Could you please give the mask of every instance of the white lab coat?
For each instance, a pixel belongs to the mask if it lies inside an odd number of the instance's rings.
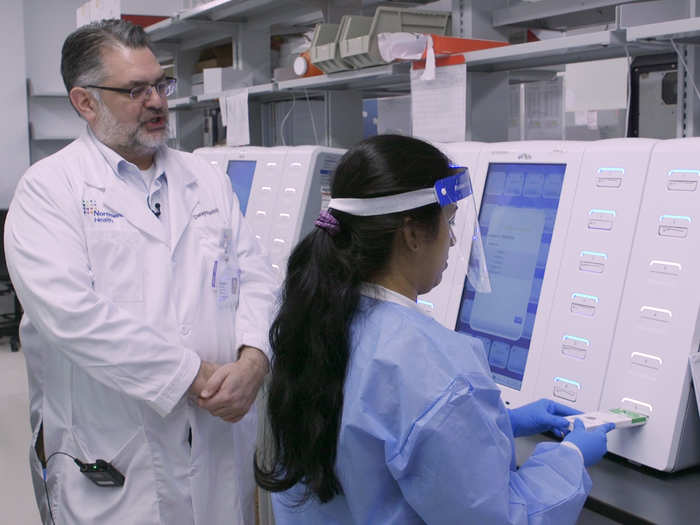
[[[252,468],[256,423],[254,406],[241,422],[231,425],[198,408],[185,394],[203,359],[219,363],[234,361],[242,344],[258,347],[269,355],[268,335],[277,287],[263,250],[243,221],[228,178],[191,154],[163,148],[158,154],[168,181],[169,235],[141,198],[130,192],[103,156],[93,136],[87,132],[64,149],[32,166],[19,182],[5,225],[5,249],[10,275],[25,312],[20,331],[29,373],[31,423],[35,442],[42,421],[45,455],[61,451],[85,461],[108,460],[127,477],[122,488],[100,488],[83,475],[70,458],[57,454],[48,463],[46,478],[55,524],[246,524],[254,522],[254,482]],[[222,254],[219,244],[222,228],[232,228],[234,260],[240,269],[240,296],[237,310],[219,308],[212,282],[213,264]],[[30,449],[30,461],[37,500],[45,522],[50,523],[40,465],[34,447]],[[192,448],[186,440],[191,428]]]

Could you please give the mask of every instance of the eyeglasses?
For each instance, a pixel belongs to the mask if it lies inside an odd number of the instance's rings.
[[[153,84],[140,85],[132,88],[121,88],[93,85],[87,85],[82,87],[89,88],[94,88],[128,94],[131,99],[137,101],[143,101],[149,99],[154,89],[160,97],[167,97],[174,94],[177,82],[177,79],[172,77],[166,77]]]

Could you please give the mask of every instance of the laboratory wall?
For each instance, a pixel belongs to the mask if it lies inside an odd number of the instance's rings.
[[[29,164],[28,128],[25,80],[26,76],[24,42],[23,0],[3,0],[0,4],[0,49],[4,50],[3,55],[3,80],[0,84],[0,98],[3,104],[2,112],[3,120],[0,130],[0,157],[3,165],[0,180],[0,208],[7,208],[21,174],[26,170]]]
[[[45,0],[24,0],[24,19],[25,34],[24,41],[26,52],[26,72],[35,93],[51,94],[66,93],[60,75],[60,56],[62,43],[68,33],[76,28],[76,10],[85,0],[52,0],[51,13],[47,17]]]
[[[51,0],[51,17],[46,17],[46,2],[42,0],[24,0],[24,44],[26,59],[26,76],[29,85],[28,96],[28,106],[30,133],[30,162],[33,163],[63,148],[83,132],[84,124],[72,108],[64,88],[60,73],[60,56],[62,44],[66,36],[76,28],[76,10],[84,0]]]

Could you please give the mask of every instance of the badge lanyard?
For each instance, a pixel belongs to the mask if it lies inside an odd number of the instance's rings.
[[[217,303],[217,308],[222,309],[236,310],[239,297],[240,271],[238,267],[234,262],[234,258],[231,256],[232,244],[232,230],[229,228],[224,228],[221,233],[220,246],[223,252],[222,256],[214,262],[212,278],[212,287],[216,289]]]

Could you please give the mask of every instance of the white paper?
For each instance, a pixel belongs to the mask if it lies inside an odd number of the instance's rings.
[[[627,107],[627,79],[628,67],[627,57],[622,58],[567,64],[565,74],[566,95],[565,106],[567,112],[596,110],[623,109]]]
[[[414,136],[437,142],[461,142],[466,140],[466,113],[467,109],[466,92],[466,64],[437,67],[435,80],[422,80],[423,71],[411,69],[411,101],[412,131]]]
[[[233,91],[226,96],[219,99],[219,103],[221,111],[222,121],[227,130],[226,143],[229,146],[237,146],[250,144],[249,118],[248,105],[248,87]]]
[[[586,124],[588,128],[589,129],[594,130],[598,129],[598,112],[596,111],[588,111],[587,113],[587,117]]]
[[[562,139],[564,135],[563,114],[563,95],[562,91],[563,79],[559,77],[552,80],[524,83],[524,120],[525,140],[542,139]]]
[[[171,111],[168,115],[168,139],[177,139],[177,112]]]
[[[433,44],[433,40],[431,36],[428,36],[426,56],[425,67],[421,80],[427,81],[436,79],[436,59]]]

